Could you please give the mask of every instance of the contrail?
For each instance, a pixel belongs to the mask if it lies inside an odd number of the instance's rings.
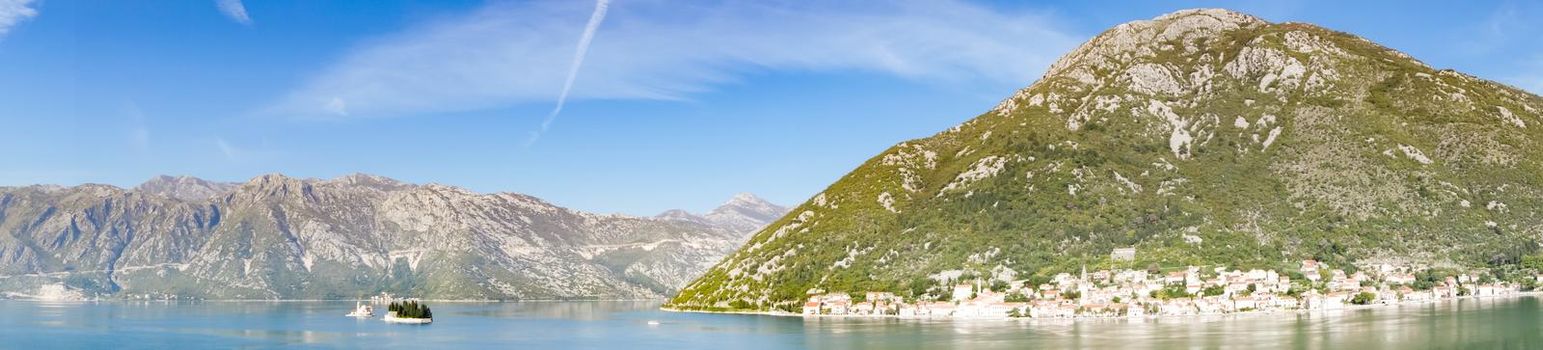
[[[598,28],[601,24],[607,12],[609,0],[597,0],[595,9],[588,21],[581,36],[566,80],[561,90],[555,106],[542,123],[539,131],[532,133],[531,139],[526,143],[527,147],[537,141],[549,128],[561,111],[565,103],[580,68],[584,60],[593,37]]]

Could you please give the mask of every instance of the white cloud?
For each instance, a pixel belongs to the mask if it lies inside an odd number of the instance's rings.
[[[269,163],[283,157],[284,153],[280,150],[274,149],[267,139],[242,140],[238,139],[233,140],[218,136],[213,138],[213,145],[220,155],[224,157],[227,162],[234,163],[258,164]]]
[[[591,15],[579,40],[568,74],[560,91],[553,109],[541,124],[539,130],[535,131],[527,142],[527,147],[537,141],[549,128],[561,111],[571,91],[575,79],[582,65],[595,33],[604,19],[609,5],[609,0],[597,0],[595,8]]]
[[[130,124],[128,137],[130,144],[134,150],[142,154],[148,152],[151,142],[151,132],[145,121],[145,116],[142,110],[135,101],[129,100],[125,104],[123,109],[129,120]]]
[[[234,161],[238,160],[238,154],[240,151],[235,148],[228,143],[224,138],[216,138],[215,141],[217,147],[225,157],[227,161]]]
[[[1079,37],[1060,32],[1049,16],[1023,11],[1005,11],[957,1],[871,2],[859,3],[738,1],[719,3],[645,1],[613,3],[604,26],[598,30],[569,98],[576,99],[685,99],[748,74],[768,70],[817,72],[856,71],[896,75],[908,78],[1028,84],[1057,57],[1080,41]],[[371,41],[352,50],[268,108],[269,113],[303,117],[340,118],[337,107],[346,101],[348,116],[361,117],[481,110],[523,103],[551,101],[559,96],[579,37],[593,9],[587,1],[496,3],[465,15],[422,24],[404,32]]]
[[[338,97],[334,97],[323,106],[323,108],[327,113],[339,116],[346,116],[348,115],[346,102]]]
[[[249,16],[245,7],[241,0],[215,0],[220,11],[232,20],[244,25],[249,25],[253,23]]]
[[[143,126],[138,126],[130,130],[130,140],[135,150],[142,153],[147,152],[150,146],[151,138],[151,134],[149,129]]]
[[[23,21],[36,16],[38,13],[35,8],[30,7],[34,0],[0,0],[0,36],[6,35],[12,27]]]

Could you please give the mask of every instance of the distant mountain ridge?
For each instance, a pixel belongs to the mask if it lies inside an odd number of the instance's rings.
[[[655,218],[694,222],[725,228],[738,232],[752,232],[761,228],[785,214],[790,209],[772,203],[749,193],[738,193],[715,209],[703,215],[699,215],[680,210],[670,210],[655,216]]]
[[[375,175],[357,174],[330,179],[304,179],[270,173],[242,183],[221,183],[190,177],[159,176],[129,190],[105,185],[0,187],[0,293],[27,296],[41,286],[60,284],[88,295],[124,298],[302,299],[354,298],[383,292],[437,299],[637,299],[667,296],[737,246],[762,214],[725,221],[686,221],[589,213],[558,207],[534,197],[512,193],[479,194],[452,186],[411,184]]]
[[[135,191],[189,201],[207,200],[228,192],[234,189],[239,183],[214,182],[187,176],[172,176],[160,175],[135,187]]]

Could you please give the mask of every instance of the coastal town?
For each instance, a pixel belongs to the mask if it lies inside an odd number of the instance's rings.
[[[865,292],[857,294],[811,290],[801,312],[807,316],[883,316],[908,318],[1052,318],[1176,316],[1307,310],[1341,310],[1358,305],[1386,305],[1409,302],[1423,302],[1464,297],[1489,297],[1522,293],[1522,286],[1468,274],[1441,276],[1430,274],[1418,275],[1411,267],[1380,264],[1350,272],[1313,260],[1304,260],[1296,271],[1188,267],[1166,273],[1144,270],[1117,269],[1056,274],[1047,281],[1017,280],[1008,283],[979,279],[951,284],[945,292],[913,300],[888,292]],[[1121,248],[1111,254],[1115,260],[1125,260],[1134,255],[1134,248]]]

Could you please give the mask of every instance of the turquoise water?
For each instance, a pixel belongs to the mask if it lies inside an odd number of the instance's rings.
[[[1476,348],[1543,348],[1543,302],[1534,297],[1506,299],[1466,300],[1354,310],[1332,314],[1275,314],[1150,320],[1018,321],[937,321],[878,319],[807,319],[788,317],[657,312],[655,302],[452,303],[434,303],[434,325],[399,325],[344,317],[353,302],[222,302],[172,303],[150,302],[52,303],[0,300],[0,349],[100,348],[200,349],[211,348],[402,348],[425,349],[507,348],[536,349],[651,349],[946,348],[969,349],[1014,348],[1110,348],[1135,349],[1250,348],[1349,349]]]

